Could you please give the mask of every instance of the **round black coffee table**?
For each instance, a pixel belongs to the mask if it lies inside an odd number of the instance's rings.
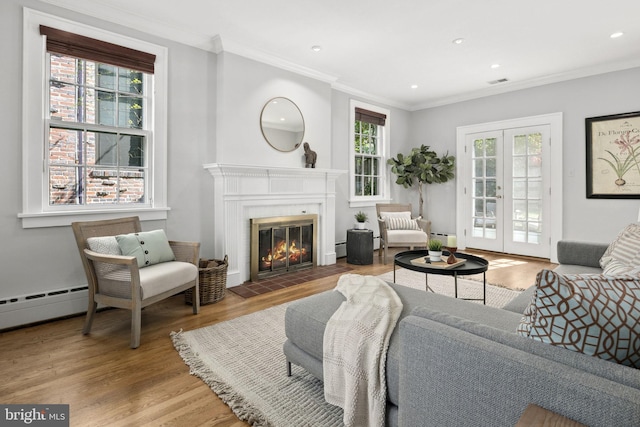
[[[396,266],[415,271],[425,273],[425,280],[426,290],[434,291],[428,287],[428,274],[448,275],[454,277],[455,291],[455,298],[458,298],[457,279],[458,275],[469,275],[483,273],[483,298],[461,298],[461,299],[482,301],[486,305],[486,273],[489,264],[487,260],[473,255],[456,252],[454,254],[456,258],[465,260],[465,262],[452,268],[444,268],[432,266],[430,264],[427,250],[411,250],[398,253],[394,258],[394,284],[396,280]],[[443,250],[443,256],[448,256],[449,252]]]

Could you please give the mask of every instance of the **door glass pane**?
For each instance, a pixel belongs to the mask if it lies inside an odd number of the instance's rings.
[[[528,198],[527,197],[527,184],[526,180],[519,179],[519,180],[514,179],[513,184],[513,198],[520,199]]]
[[[486,171],[485,176],[490,177],[496,177],[497,170],[496,167],[496,159],[494,158],[489,158],[491,159],[486,159]]]
[[[496,193],[496,180],[494,179],[487,179],[486,182],[486,193],[487,197],[491,197],[495,198],[497,194]]]
[[[497,154],[497,139],[495,138],[489,138],[485,140],[485,152],[487,157],[495,157]]]
[[[541,199],[542,193],[542,181],[540,180],[529,180],[528,185],[528,187],[527,198],[532,199]]]
[[[514,157],[513,160],[513,176],[516,177],[526,177],[527,170],[526,165],[526,157]]]
[[[514,137],[513,154],[516,155],[525,155],[527,152],[527,136],[525,135],[518,135]]]
[[[484,161],[481,157],[481,159],[476,159],[473,161],[474,165],[474,177],[483,177],[484,175]]]
[[[474,152],[473,153],[473,157],[482,157],[484,154],[484,140],[482,139],[477,139],[479,140],[474,140],[473,147]]]
[[[476,197],[480,197],[484,196],[484,181],[480,179],[476,179],[475,181],[474,179],[474,194]]]

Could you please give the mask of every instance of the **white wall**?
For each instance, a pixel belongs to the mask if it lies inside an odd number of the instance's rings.
[[[636,111],[640,111],[640,102],[636,94],[640,83],[640,68],[573,80],[450,105],[413,112],[411,116],[409,137],[404,151],[422,143],[430,145],[439,152],[448,150],[455,154],[456,127],[466,125],[559,112],[563,113],[563,189],[564,199],[563,238],[568,239],[610,242],[624,226],[637,220],[640,200],[586,199],[586,165],[585,118]],[[455,231],[455,182],[432,186],[426,190],[426,207],[434,231]]]
[[[331,168],[331,88],[329,83],[316,80],[242,57],[231,53],[219,54],[217,75],[219,91],[217,101],[218,109],[216,158],[210,161],[221,163],[267,166],[304,167],[304,152],[302,146],[291,152],[286,153],[276,150],[267,143],[260,130],[260,114],[266,102],[275,97],[287,97],[296,104],[304,117],[305,125],[304,139],[317,154],[316,168]]]

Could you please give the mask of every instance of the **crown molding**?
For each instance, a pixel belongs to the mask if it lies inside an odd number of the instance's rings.
[[[221,44],[217,35],[213,37],[189,31],[186,31],[182,28],[162,21],[156,20],[147,15],[138,14],[131,12],[123,15],[122,11],[105,0],[96,0],[92,2],[85,2],[74,0],[38,0],[42,3],[48,4],[112,23],[124,26],[145,33],[165,39],[170,40],[211,52],[219,53],[215,51],[221,48]],[[96,7],[96,3],[100,3],[100,7]]]
[[[530,79],[518,82],[510,82],[458,95],[436,99],[422,103],[413,105],[408,108],[409,111],[416,111],[448,105],[521,90],[593,76],[640,67],[640,59],[633,59],[633,60],[604,64],[570,71],[537,78]]]

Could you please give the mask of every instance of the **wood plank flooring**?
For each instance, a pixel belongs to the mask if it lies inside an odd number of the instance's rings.
[[[196,329],[334,288],[338,275],[327,277],[246,299],[229,291],[220,303],[202,306],[200,315],[194,315],[181,294],[143,310],[141,346],[135,350],[129,349],[130,329],[130,312],[117,309],[101,311],[96,316],[91,334],[86,337],[81,334],[84,317],[74,317],[0,333],[0,404],[70,404],[70,422],[72,426],[247,426],[199,379],[190,375],[187,367],[174,349],[169,335],[171,331]],[[490,270],[487,274],[487,282],[515,288],[524,288],[534,283],[535,276],[541,268],[552,268],[556,266],[544,260],[507,256],[500,254],[472,251],[491,260],[513,260],[525,262]],[[393,269],[392,261],[382,265],[376,253],[373,265],[363,266],[349,265],[354,273],[378,275]],[[337,263],[347,263],[343,257]]]

